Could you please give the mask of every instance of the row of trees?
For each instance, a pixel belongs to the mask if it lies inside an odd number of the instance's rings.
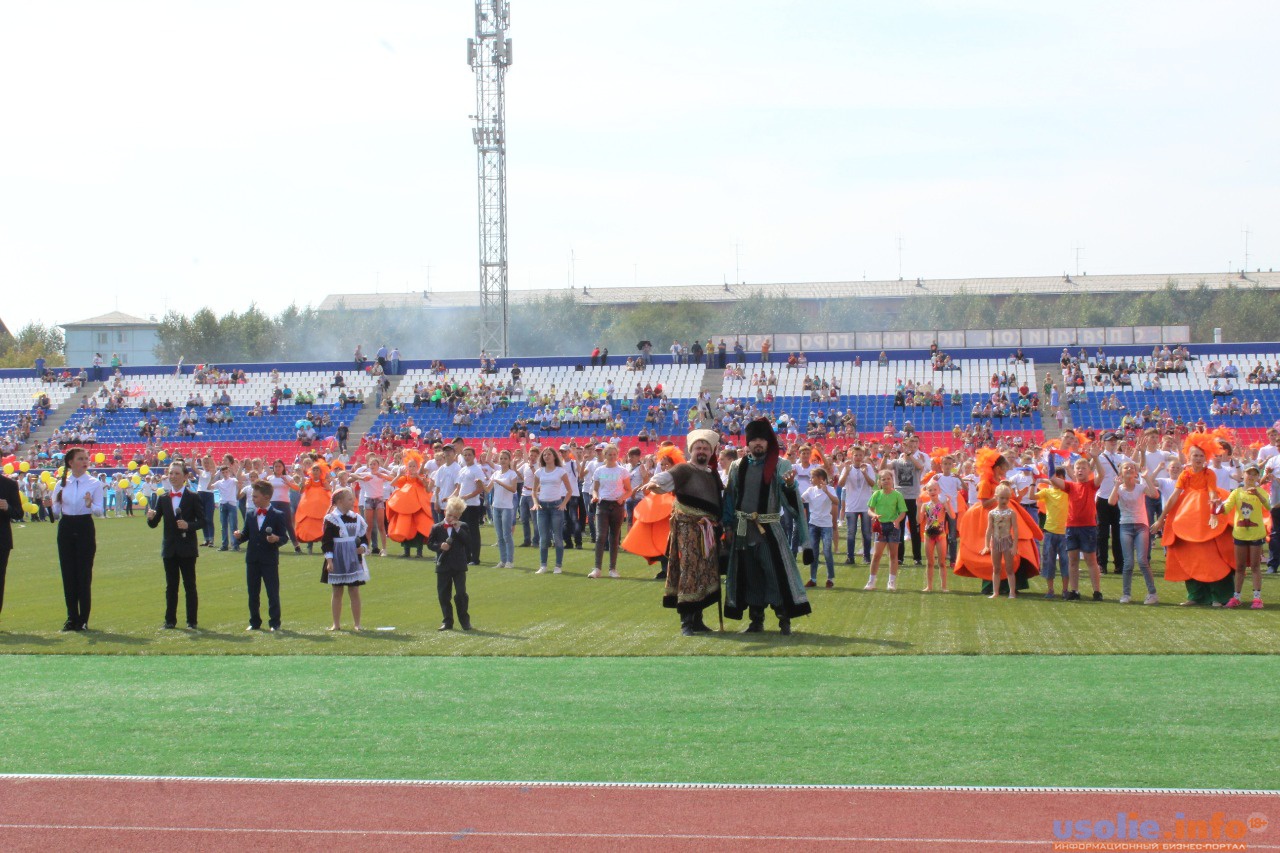
[[[31,322],[22,327],[16,335],[0,334],[0,368],[31,368],[37,358],[43,357],[49,367],[64,365],[64,337],[61,329],[56,326],[47,326],[38,322]]]
[[[965,293],[948,297],[920,294],[889,305],[858,299],[831,299],[820,303],[767,295],[758,291],[728,306],[683,300],[674,302],[646,301],[630,307],[600,306],[570,290],[511,307],[510,348],[512,355],[582,355],[599,344],[617,355],[634,352],[639,341],[649,339],[660,352],[676,339],[686,343],[713,335],[776,332],[1190,324],[1193,340],[1210,341],[1213,327],[1223,328],[1226,339],[1239,341],[1280,340],[1280,293],[1249,285],[1212,291],[1202,282],[1186,286],[1172,279],[1159,291],[1130,295],[1079,293],[1052,296],[1023,293],[1001,298]],[[404,359],[476,357],[479,317],[476,309],[424,310],[323,311],[292,306],[273,317],[255,307],[218,316],[207,307],[190,316],[170,312],[162,319],[157,356],[161,362],[261,362],[281,360],[342,360],[350,357],[359,342],[370,357],[379,345],[398,346]],[[0,366],[29,366],[40,353],[52,364],[61,363],[62,331],[33,322],[14,338],[0,342]]]

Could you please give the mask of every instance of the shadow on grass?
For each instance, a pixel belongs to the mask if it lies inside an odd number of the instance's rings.
[[[126,634],[116,633],[94,629],[90,629],[83,633],[88,645],[109,644],[117,644],[137,646],[152,644],[153,640]]]
[[[234,633],[226,633],[205,629],[199,629],[195,631],[187,631],[188,638],[193,641],[201,641],[205,640],[225,642],[233,642],[244,643],[251,642],[252,638],[248,632]]]
[[[0,646],[16,644],[26,644],[40,646],[51,646],[56,645],[60,642],[55,638],[38,635],[9,633],[0,629]]]
[[[462,633],[469,636],[505,640],[527,641],[531,638],[523,635],[511,635],[493,631],[488,631],[474,628],[471,631]]]
[[[910,642],[877,638],[814,633],[795,628],[793,622],[793,633],[789,636],[783,636],[771,629],[761,633],[744,633],[738,632],[721,634],[714,632],[705,636],[756,647],[812,646],[817,647],[842,647],[852,645],[868,645],[903,650],[913,648]]]
[[[329,643],[333,642],[334,638],[331,633],[319,634],[306,633],[287,629],[280,628],[275,633],[275,637],[284,638],[297,639],[320,643]]]

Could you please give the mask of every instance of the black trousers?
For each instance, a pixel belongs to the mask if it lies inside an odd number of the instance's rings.
[[[480,529],[485,513],[485,507],[482,503],[476,506],[467,506],[462,515],[462,521],[467,524],[467,543],[468,562],[478,564],[480,560],[481,542],[481,534]]]
[[[1268,569],[1274,573],[1280,565],[1280,507],[1271,507],[1272,531],[1270,535],[1269,544]],[[0,593],[2,593],[2,588],[0,588]]]
[[[269,627],[278,628],[281,623],[281,608],[279,592],[279,564],[274,565],[254,562],[246,562],[246,571],[250,626],[256,629],[261,627],[260,601],[261,589],[265,585],[268,601],[268,609]]]
[[[911,536],[913,560],[917,563],[921,562],[921,533],[919,525],[917,499],[913,498],[904,498],[907,509],[907,515],[906,522],[909,527]],[[899,543],[898,552],[899,565],[904,561],[905,546],[905,535]]]
[[[1097,498],[1096,503],[1098,551],[1097,559],[1100,570],[1106,573],[1110,556],[1113,556],[1117,571],[1123,567],[1123,561],[1120,534],[1120,511],[1118,506],[1112,506],[1107,499]]]
[[[610,557],[610,569],[616,569],[618,553],[621,538],[621,527],[626,514],[622,502],[603,500],[598,502],[595,515],[597,530],[597,537],[595,547],[595,566],[600,568],[604,552],[608,550]]]
[[[58,526],[57,539],[60,566],[67,612],[67,620],[74,627],[82,628],[87,626],[90,614],[93,565],[96,552],[96,534],[92,516],[86,515],[62,516]]]
[[[458,621],[465,625],[470,623],[468,607],[469,599],[466,589],[466,570],[461,571],[451,571],[437,572],[437,591],[442,614],[443,624],[451,626],[454,624],[454,608],[452,604],[456,603]]]
[[[188,625],[197,625],[198,598],[195,573],[197,557],[162,557],[166,580],[165,596],[166,604],[164,624],[176,624],[179,579],[185,593],[186,619]]]
[[[570,495],[563,514],[563,541],[567,547],[572,543],[578,548],[582,548],[582,531],[580,519],[581,501],[580,497]]]
[[[0,552],[0,612],[3,608],[5,580],[7,572],[7,566],[11,551],[7,549]]]

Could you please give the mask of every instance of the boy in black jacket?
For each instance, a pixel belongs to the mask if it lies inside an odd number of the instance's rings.
[[[454,602],[457,608],[457,618],[463,630],[472,630],[468,609],[469,597],[466,590],[466,575],[468,568],[468,532],[466,523],[460,520],[467,506],[461,498],[451,497],[445,503],[445,520],[432,526],[426,545],[436,555],[437,591],[444,621],[437,630],[445,631],[453,629],[454,611],[450,599],[452,589]]]
[[[287,529],[284,514],[271,506],[272,484],[260,479],[252,485],[252,499],[254,511],[247,514],[243,530],[233,533],[238,542],[247,542],[246,557],[246,575],[250,621],[246,630],[260,630],[262,625],[260,610],[260,589],[265,585],[268,599],[268,627],[273,632],[278,631],[281,623],[281,609],[279,593],[279,547],[283,540],[279,533]]]

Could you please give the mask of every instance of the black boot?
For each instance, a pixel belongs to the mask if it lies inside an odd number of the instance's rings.
[[[680,614],[681,622],[681,633],[683,636],[690,637],[694,636],[694,630],[692,622],[693,618],[691,614],[683,613]]]
[[[704,621],[702,612],[701,611],[691,614],[691,627],[694,632],[709,632],[712,630]]]
[[[749,623],[743,633],[759,633],[763,632],[763,623],[764,613],[763,608],[749,607]]]
[[[775,608],[774,612],[778,619],[780,635],[787,636],[791,635],[790,622],[790,617],[786,613],[779,609]]]

